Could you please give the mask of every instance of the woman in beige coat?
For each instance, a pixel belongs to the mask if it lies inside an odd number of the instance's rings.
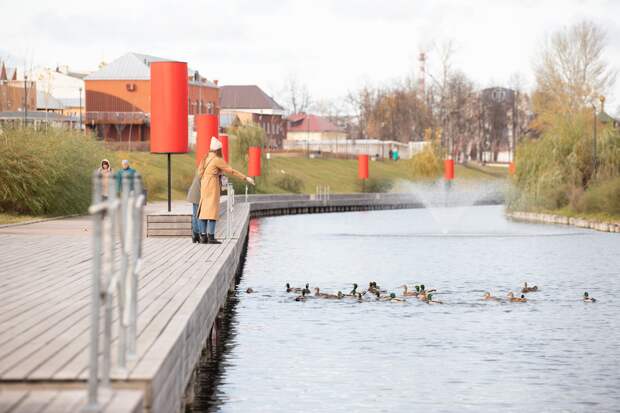
[[[253,185],[255,184],[254,180],[235,170],[228,165],[222,157],[222,144],[217,138],[211,137],[210,151],[202,160],[198,168],[198,172],[201,177],[200,192],[200,200],[197,213],[198,219],[206,221],[206,234],[200,234],[200,243],[219,244],[222,242],[215,240],[215,230],[216,222],[219,218],[220,197],[221,185],[221,177],[222,173],[235,176],[248,182]]]

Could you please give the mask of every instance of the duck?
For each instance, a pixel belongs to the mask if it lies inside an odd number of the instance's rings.
[[[361,293],[357,293],[357,298],[358,302],[363,302],[363,294]]]
[[[593,303],[597,301],[595,300],[597,299],[590,297],[588,292],[584,292],[583,299],[584,302],[589,302]]]
[[[320,296],[323,298],[330,299],[341,299],[345,297],[345,295],[340,291],[338,291],[337,294],[331,294],[321,293],[325,295]]]
[[[315,291],[314,295],[315,297],[326,298],[330,298],[328,297],[333,295],[331,294],[320,292],[320,288],[319,287],[315,287],[314,289]]]
[[[487,300],[500,301],[500,298],[493,296],[488,291],[484,293],[483,300]]]
[[[357,283],[353,283],[353,288],[349,294],[345,294],[348,296],[356,297],[358,293],[357,291],[358,285]]]
[[[527,302],[527,300],[523,294],[519,297],[514,297],[514,293],[513,292],[509,292],[507,296],[509,302]]]
[[[524,284],[524,286],[521,290],[522,293],[526,293],[539,291],[537,286],[529,287],[528,286],[526,281]]]
[[[435,292],[438,290],[434,289],[427,290],[426,291],[424,283],[423,285],[422,283],[420,286],[420,292],[426,293],[430,293]]]
[[[246,289],[246,293],[249,294],[254,293],[254,292],[253,288],[250,287]]]
[[[418,295],[418,292],[416,291],[412,291],[408,290],[408,286],[405,284],[404,284],[399,288],[403,288],[404,290],[403,295],[406,296],[414,296],[414,297]]]
[[[405,299],[397,298],[395,293],[390,293],[389,296],[382,297],[381,299],[382,301],[399,302],[403,302],[407,301]]]
[[[429,304],[443,304],[443,302],[442,301],[434,300],[432,298],[433,295],[431,294],[424,295],[426,296],[424,300],[424,301]]]
[[[302,289],[301,294],[295,298],[295,301],[306,301],[306,294],[305,289]]]
[[[301,293],[304,289],[308,295],[310,292],[308,283],[306,283],[305,288],[297,287],[291,287],[289,283],[286,283],[286,292]]]

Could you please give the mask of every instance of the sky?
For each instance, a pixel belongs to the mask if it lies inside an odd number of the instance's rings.
[[[209,79],[218,79],[221,84],[256,84],[277,98],[282,97],[287,79],[294,78],[307,85],[313,100],[337,99],[365,85],[381,86],[418,72],[417,54],[423,49],[428,55],[428,70],[432,73],[438,70],[437,57],[440,46],[451,40],[455,47],[453,67],[462,71],[480,86],[509,85],[509,79],[518,72],[527,88],[534,87],[533,70],[540,47],[545,38],[555,31],[585,19],[595,22],[606,30],[608,37],[607,60],[615,67],[620,67],[620,1],[586,0],[514,0],[439,0],[429,1],[407,0],[188,0],[182,1],[154,0],[109,0],[103,1],[65,0],[61,2],[0,0],[0,9],[5,17],[0,26],[0,59],[11,57],[22,66],[43,66],[68,65],[73,70],[94,70],[101,61],[109,62],[129,51],[154,55],[184,61]],[[608,95],[608,111],[618,114],[620,102],[620,80]]]

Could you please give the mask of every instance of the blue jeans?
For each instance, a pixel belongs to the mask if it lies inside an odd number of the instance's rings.
[[[207,233],[210,234],[215,234],[216,220],[204,220],[198,218],[197,213],[199,205],[197,204],[193,204],[192,225],[192,230],[194,233],[203,234]]]
[[[195,233],[201,234],[205,234],[206,232],[205,220],[202,220],[197,217],[197,213],[199,205],[197,204],[192,204],[193,205],[192,224],[192,231]]]

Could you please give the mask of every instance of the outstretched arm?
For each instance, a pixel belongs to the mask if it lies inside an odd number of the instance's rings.
[[[225,174],[234,176],[242,180],[244,180],[248,177],[242,173],[234,169],[227,164],[223,159],[219,158],[216,159],[216,164],[215,166]]]

